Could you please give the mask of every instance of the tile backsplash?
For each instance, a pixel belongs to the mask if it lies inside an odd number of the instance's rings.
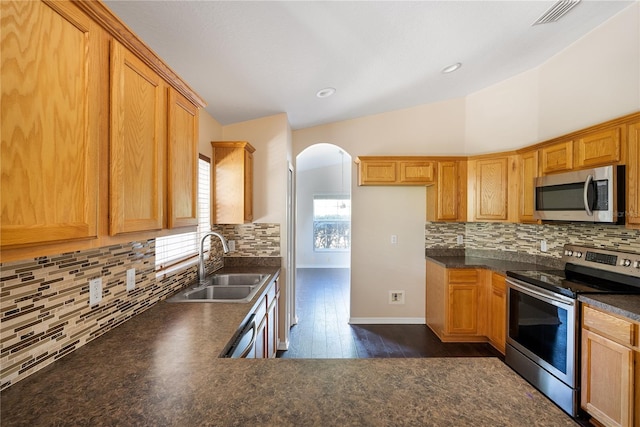
[[[471,250],[499,250],[523,253],[542,257],[561,258],[563,245],[567,243],[625,250],[633,252],[640,252],[640,230],[631,230],[617,225],[587,224],[578,223],[572,224],[543,224],[481,223],[440,223],[428,222],[425,226],[425,248],[457,248]],[[540,244],[541,240],[546,240],[548,248],[547,252],[540,252]],[[457,235],[462,235],[464,242],[461,246],[457,244]]]
[[[155,270],[155,239],[144,241],[4,263],[0,267],[0,389],[4,389],[50,364],[147,309],[197,278],[197,266],[193,265],[177,272],[158,279]],[[280,257],[280,228],[279,224],[248,224],[239,226],[218,226],[228,239],[236,241],[236,251],[228,255],[236,257]],[[89,279],[101,277],[103,286],[102,301],[93,307],[89,306]],[[126,291],[126,270],[136,268],[136,288],[131,291]],[[208,262],[208,272],[223,266],[223,258],[216,253]]]

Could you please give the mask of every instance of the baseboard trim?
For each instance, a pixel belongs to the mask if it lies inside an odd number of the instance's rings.
[[[289,348],[289,340],[284,340],[286,341],[280,340],[278,340],[277,349],[277,350],[282,351],[287,351]]]
[[[392,318],[388,317],[378,318],[368,318],[370,317],[357,318],[351,317],[349,320],[349,324],[426,324],[426,318]]]

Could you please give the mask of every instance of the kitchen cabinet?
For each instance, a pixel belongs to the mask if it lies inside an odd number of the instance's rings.
[[[2,135],[1,158],[0,241],[3,248],[20,245],[95,238],[98,231],[98,176],[99,164],[101,107],[106,102],[99,81],[94,78],[102,64],[101,51],[101,28],[69,2],[1,1],[0,5],[2,20],[1,45],[1,108]]]
[[[443,342],[487,342],[485,331],[486,327],[485,280],[484,270],[478,269],[448,269],[430,261],[426,261],[426,304],[427,324]]]
[[[0,240],[2,262],[106,246],[136,239],[154,238],[168,228],[196,226],[198,112],[205,102],[140,40],[101,2],[62,1],[3,1],[1,41],[1,103],[12,108],[2,108],[1,182],[3,193],[0,202]]]
[[[538,221],[534,217],[535,206],[534,205],[535,179],[538,175],[538,150],[527,152],[519,155],[519,176],[520,180],[519,203],[519,222],[524,223],[529,223]]]
[[[517,200],[517,183],[514,175],[517,169],[516,156],[508,155],[485,157],[469,161],[469,178],[472,189],[469,193],[469,206],[470,212],[469,217],[481,221],[516,221],[517,215],[517,205],[510,200]]]
[[[488,309],[487,336],[491,345],[503,354],[505,353],[506,339],[507,310],[506,283],[506,277],[495,272],[491,272],[491,281],[490,289],[488,293],[488,300],[487,307]]]
[[[110,235],[135,231],[156,230],[163,228],[163,210],[164,190],[163,181],[164,159],[163,152],[166,145],[165,117],[166,111],[165,86],[158,74],[145,64],[117,41],[113,41],[111,53],[111,103],[110,162]]]
[[[255,148],[249,143],[245,141],[211,141],[213,151],[212,166],[213,191],[212,196],[212,222],[216,224],[237,224],[248,223],[253,220],[253,155]]]
[[[541,148],[540,153],[541,168],[542,174],[547,174],[551,173],[568,171],[573,169],[573,150],[574,144],[573,140],[569,140],[552,144]]]
[[[575,142],[575,168],[579,169],[583,168],[600,166],[618,163],[621,159],[621,135],[623,126],[616,126],[612,128],[589,133],[576,139]]]
[[[436,184],[427,187],[426,205],[427,221],[457,221],[461,222],[466,220],[466,186],[467,182],[466,178],[467,174],[466,161],[437,161],[437,167]]]
[[[634,394],[640,393],[640,386],[637,381],[639,367],[636,362],[640,360],[638,343],[640,325],[628,319],[582,304],[582,345],[581,406],[600,423],[607,426],[640,426],[639,404],[634,400]]]
[[[627,213],[626,220],[628,228],[640,228],[640,120],[628,125],[628,161],[626,169],[627,183]]]
[[[254,310],[256,327],[256,334],[254,346],[247,356],[247,358],[275,358],[277,350],[278,332],[278,308],[280,292],[278,277],[274,282],[270,284],[265,294],[261,297],[256,305]]]
[[[197,215],[198,177],[198,127],[199,109],[185,97],[174,89],[170,87],[169,91],[168,126],[168,159],[167,163],[168,185],[167,203],[168,207],[168,228],[174,228],[196,226],[198,221]]]
[[[358,185],[362,186],[371,185],[425,185],[432,184],[434,180],[435,162],[430,159],[422,158],[417,156],[409,157],[369,156],[361,156],[356,159],[358,166]]]

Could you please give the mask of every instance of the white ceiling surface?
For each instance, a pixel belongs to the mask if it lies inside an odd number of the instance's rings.
[[[294,130],[352,118],[462,97],[539,65],[629,5],[632,1],[583,1],[557,23],[531,26],[555,1],[193,1],[174,0],[168,1],[106,0],[106,4],[208,103],[206,109],[220,124],[225,125],[285,112]],[[319,99],[314,94],[323,87],[334,87],[338,91],[329,98]],[[441,74],[442,67],[461,61],[463,67],[452,74]]]

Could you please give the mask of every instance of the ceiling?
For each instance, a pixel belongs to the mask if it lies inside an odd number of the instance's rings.
[[[634,1],[582,1],[558,22],[531,26],[555,1],[259,1],[162,1],[106,0],[106,4],[208,103],[206,110],[223,125],[286,112],[293,130],[352,118],[462,97],[539,65],[629,5]],[[316,92],[326,87],[336,88],[336,94],[326,98],[316,98]],[[442,74],[442,68],[458,61],[463,66],[452,74]]]

